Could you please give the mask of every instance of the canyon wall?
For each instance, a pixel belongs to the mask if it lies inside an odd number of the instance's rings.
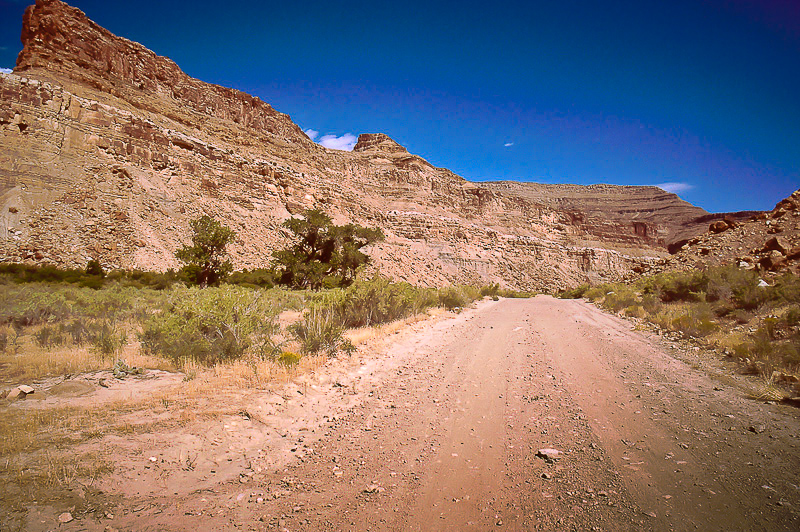
[[[188,221],[209,213],[236,231],[237,239],[230,249],[236,268],[268,266],[272,251],[285,244],[289,236],[280,223],[310,207],[322,208],[339,224],[346,221],[383,228],[388,238],[369,252],[378,271],[400,280],[429,285],[494,282],[520,289],[552,289],[590,280],[623,279],[665,255],[664,246],[686,219],[708,213],[654,187],[586,187],[504,183],[472,183],[411,153],[384,134],[361,134],[353,152],[331,150],[313,143],[291,119],[254,96],[190,78],[172,61],[95,25],[79,10],[56,0],[38,0],[24,15],[22,38],[24,47],[13,73],[0,75],[0,260],[81,267],[94,258],[107,267],[162,269],[178,267],[173,252],[188,239]]]

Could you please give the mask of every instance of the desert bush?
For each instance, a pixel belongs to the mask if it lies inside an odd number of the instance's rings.
[[[375,276],[367,280],[358,280],[341,293],[341,298],[335,306],[343,324],[347,327],[357,327],[374,325],[397,320],[421,311],[425,308],[435,305],[435,301],[428,291],[414,287],[406,283],[394,283],[382,277]]]
[[[641,282],[642,290],[644,294],[655,294],[659,296],[661,300],[665,302],[678,301],[697,301],[705,298],[699,294],[705,294],[707,290],[709,281],[706,272],[694,270],[687,272],[669,272],[660,274],[646,279]]]
[[[735,301],[738,293],[743,293],[742,298],[747,299],[744,293],[754,289],[763,290],[758,287],[759,279],[758,274],[753,271],[742,269],[735,265],[729,265],[709,269],[706,274],[708,280],[707,291],[709,301]]]
[[[500,287],[498,283],[493,283],[486,285],[482,286],[479,290],[480,297],[491,296],[489,297],[499,296],[500,292]]]
[[[785,322],[788,327],[792,327],[800,324],[800,306],[796,306],[789,309],[786,313],[784,317]]]
[[[299,343],[304,354],[317,354],[323,351],[330,356],[334,356],[340,351],[351,353],[356,349],[349,340],[343,337],[345,327],[334,308],[330,307],[321,307],[315,305],[304,313],[303,319],[289,327],[289,332]]]
[[[73,319],[59,324],[59,332],[68,336],[72,344],[76,346],[82,346],[89,340],[90,332],[86,322],[84,318],[75,318]]]
[[[662,303],[660,298],[652,294],[645,294],[641,296],[641,304],[643,309],[649,314],[654,314],[658,312],[662,306]]]
[[[302,355],[298,353],[290,351],[281,351],[275,358],[276,362],[288,368],[296,367],[302,359]]]
[[[604,298],[608,293],[614,291],[616,285],[606,284],[601,284],[588,288],[584,293],[584,297],[592,301],[597,301]]]
[[[178,288],[169,293],[170,302],[166,309],[144,318],[140,340],[144,351],[169,358],[178,365],[189,359],[208,365],[212,365],[219,362],[241,358],[248,349],[253,348],[259,353],[272,352],[273,336],[277,331],[275,320],[278,310],[270,304],[264,292],[226,285],[218,288]]]
[[[537,295],[533,292],[527,291],[523,291],[508,289],[500,289],[497,296],[505,298],[531,298]]]
[[[602,301],[602,305],[606,308],[616,312],[638,303],[637,294],[630,288],[624,285],[617,285],[613,291],[607,293]]]
[[[769,292],[756,284],[744,284],[733,288],[732,300],[738,308],[749,310],[754,310],[761,306],[769,298]]]
[[[800,303],[800,276],[789,273],[784,273],[776,279],[774,284],[767,289],[770,299],[783,303]]]
[[[3,286],[0,292],[0,311],[3,323],[14,323],[24,327],[58,321],[68,316],[70,312],[70,306],[63,292],[54,290],[47,285],[37,284],[36,285],[14,286]]]
[[[479,290],[468,286],[452,286],[439,289],[438,294],[438,304],[448,310],[452,310],[458,308],[463,308],[480,296]]]
[[[277,275],[273,269],[258,268],[252,270],[244,269],[240,271],[236,271],[229,275],[225,282],[236,285],[254,288],[273,288],[277,283]]]
[[[728,315],[738,324],[747,324],[756,315],[751,311],[743,309],[737,309],[732,312]]]
[[[587,284],[584,284],[577,287],[570,289],[562,291],[557,296],[562,299],[579,299],[583,297],[589,289],[591,287]]]
[[[65,342],[65,337],[56,326],[44,325],[35,332],[33,336],[36,343],[40,348],[47,349],[63,345]]]
[[[110,320],[103,320],[92,327],[89,338],[93,351],[98,354],[103,358],[108,358],[121,352],[128,340],[127,334],[119,324]]]
[[[702,337],[707,336],[717,330],[718,326],[713,320],[708,317],[701,317],[691,311],[673,318],[670,329],[683,333],[686,337]]]

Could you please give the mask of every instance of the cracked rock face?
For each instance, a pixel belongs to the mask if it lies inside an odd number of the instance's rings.
[[[0,260],[81,267],[94,258],[105,266],[162,270],[177,266],[173,253],[187,238],[189,221],[205,213],[215,217],[238,233],[230,249],[236,268],[267,266],[273,250],[287,243],[281,222],[309,207],[319,207],[337,221],[382,227],[388,239],[369,251],[382,274],[421,285],[494,282],[520,289],[554,289],[592,280],[625,278],[666,254],[663,247],[684,222],[705,212],[653,187],[609,187],[600,191],[587,187],[537,189],[531,184],[474,184],[413,154],[385,134],[361,134],[352,153],[332,150],[314,144],[290,118],[254,96],[189,78],[174,62],[96,25],[83,12],[57,0],[39,0],[24,13],[22,37],[24,46],[13,73],[0,77]],[[625,215],[603,215],[634,197],[637,201]]]

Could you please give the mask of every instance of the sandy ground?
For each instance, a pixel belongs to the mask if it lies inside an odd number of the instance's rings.
[[[90,444],[120,454],[117,471],[78,497],[73,522],[60,525],[54,518],[66,508],[44,503],[30,508],[21,527],[27,530],[628,530],[800,530],[800,409],[748,400],[735,378],[715,379],[711,364],[685,362],[699,356],[582,302],[541,296],[527,300],[485,301],[464,312],[410,325],[354,359],[336,361],[304,380],[272,392],[245,392],[231,399],[244,406],[238,413],[183,425],[167,433],[106,437]],[[554,460],[536,457],[543,447],[561,451]]]

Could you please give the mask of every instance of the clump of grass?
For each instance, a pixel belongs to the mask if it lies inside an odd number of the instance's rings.
[[[302,320],[289,327],[289,333],[299,342],[302,353],[309,354],[316,354],[323,352],[330,356],[334,356],[339,352],[352,353],[355,349],[352,343],[343,336],[345,327],[335,311],[330,307],[320,307],[314,306],[305,313]],[[285,355],[286,351],[280,355]]]

